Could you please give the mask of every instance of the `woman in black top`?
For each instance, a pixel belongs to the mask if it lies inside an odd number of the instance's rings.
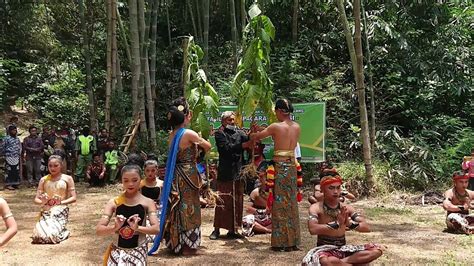
[[[144,196],[140,192],[141,170],[139,166],[135,165],[127,165],[122,168],[121,174],[124,192],[117,197],[112,199],[105,205],[104,214],[99,221],[96,228],[97,235],[107,235],[116,234],[116,240],[108,247],[105,258],[107,265],[121,265],[125,264],[142,265],[147,265],[147,234],[156,235],[159,231],[156,206],[154,201]],[[109,226],[110,219],[115,212],[115,222]],[[146,225],[145,221],[147,217],[150,222],[149,226]]]
[[[159,202],[161,190],[163,186],[163,181],[158,178],[158,162],[155,160],[147,160],[144,165],[145,178],[142,180],[140,185],[142,194],[147,197],[153,200],[158,204]]]

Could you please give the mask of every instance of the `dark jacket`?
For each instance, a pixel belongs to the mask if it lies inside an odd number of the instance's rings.
[[[224,181],[229,181],[238,179],[240,170],[243,164],[243,152],[242,143],[248,141],[248,137],[243,131],[239,130],[230,130],[226,128],[221,127],[218,131],[215,132],[215,140],[217,147],[219,155],[218,173],[217,180]]]

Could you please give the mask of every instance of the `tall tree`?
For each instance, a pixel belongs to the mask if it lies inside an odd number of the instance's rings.
[[[292,42],[295,43],[297,42],[298,34],[298,22],[299,4],[299,0],[293,0],[293,7],[292,26]]]
[[[118,7],[118,5],[116,11],[117,19],[120,31],[120,35],[122,39],[125,52],[126,52],[127,59],[130,64],[132,64],[132,58],[130,48],[130,46],[128,42],[128,38],[124,27]]]
[[[348,48],[350,53],[356,86],[356,90],[358,98],[361,129],[361,134],[360,134],[363,147],[364,164],[366,172],[366,177],[368,190],[368,194],[374,185],[373,174],[371,152],[369,133],[369,129],[366,103],[365,96],[365,91],[363,67],[363,60],[361,38],[360,4],[360,0],[354,0],[353,7],[354,7],[355,31],[354,41],[353,40],[349,28],[349,24],[346,15],[343,0],[337,0],[337,4],[340,15],[341,23],[343,27]],[[355,49],[354,46],[354,42],[355,41]]]
[[[148,134],[146,116],[146,96],[145,92],[146,88],[146,81],[149,77],[149,70],[147,69],[148,63],[147,65],[148,59],[146,55],[148,36],[146,33],[145,10],[145,5],[144,0],[138,0],[138,15],[140,52],[140,76],[138,88],[138,98],[140,114],[140,132],[143,138],[147,138]]]
[[[199,38],[199,35],[194,15],[193,6],[191,1],[186,1],[188,8],[187,8],[191,17],[191,21],[193,29],[194,35],[197,38]]]
[[[207,66],[209,55],[208,57],[209,48],[208,50],[209,40],[209,0],[203,0],[203,36],[204,56],[204,65]]]
[[[198,0],[193,0],[193,3],[194,1],[196,5],[195,6],[196,10],[197,26],[198,34],[197,39],[198,37],[201,42],[203,39],[203,29],[202,24],[203,26],[203,20],[201,12],[201,8],[200,1]]]
[[[171,37],[171,29],[170,22],[169,9],[169,5],[168,1],[170,0],[165,0],[165,4],[166,18],[167,23],[168,41],[168,46],[171,46],[172,42]],[[187,18],[187,14],[186,13],[185,18]]]
[[[138,20],[137,0],[129,0],[130,31],[131,35],[130,37],[131,43],[131,50],[132,64],[131,62],[132,78],[131,86],[132,104],[133,116],[135,117],[139,112],[139,107],[138,96],[139,92],[138,88],[140,76],[141,69],[140,60],[140,42]]]
[[[234,59],[233,64],[233,69],[235,69],[238,63],[238,58],[237,41],[238,43],[237,31],[236,18],[235,5],[234,0],[230,0],[230,4],[229,2],[230,8],[231,27],[231,31],[233,46],[233,55]]]
[[[242,35],[245,28],[247,22],[246,1],[247,0],[240,0],[240,12],[241,20],[240,18],[241,26],[241,33]]]
[[[89,38],[85,13],[85,8],[83,0],[79,0],[79,9],[81,25],[82,33],[82,51],[84,58],[85,62],[86,74],[86,80],[88,99],[89,103],[90,123],[90,128],[97,130],[97,124],[98,126],[96,111],[96,107],[93,87],[92,84],[92,79],[91,62],[89,42]]]
[[[156,53],[157,47],[156,43],[157,35],[157,24],[159,4],[159,0],[150,0],[153,1],[152,10],[151,28],[150,45],[150,83],[153,101],[155,101],[156,97]]]
[[[106,8],[107,12],[107,32],[106,55],[106,64],[107,68],[106,75],[105,103],[104,111],[105,119],[104,123],[105,127],[109,132],[110,129],[110,117],[111,93],[113,69],[112,62],[112,48],[113,44],[112,37],[113,39],[112,28],[112,24],[113,0],[107,0]]]
[[[375,96],[373,84],[373,78],[371,58],[370,45],[369,41],[368,28],[367,20],[363,2],[361,4],[361,8],[363,16],[363,20],[364,36],[366,52],[367,64],[368,86],[369,91],[370,95],[370,107],[371,105],[370,112],[371,119],[370,128],[370,137],[371,149],[373,150],[375,146],[376,127],[375,106]]]

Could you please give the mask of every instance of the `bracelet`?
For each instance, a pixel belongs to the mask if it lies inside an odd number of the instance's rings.
[[[464,206],[460,205],[458,206],[457,207],[461,210],[459,211],[464,211],[465,210]]]
[[[340,228],[340,226],[338,222],[336,221],[332,221],[334,222],[327,223],[327,226],[330,228],[335,230]]]
[[[353,230],[357,228],[360,224],[361,223],[356,222],[352,221],[354,222],[351,222],[350,226],[348,228],[351,230]]]
[[[13,215],[11,212],[7,214],[2,217],[5,221],[7,218],[13,217]]]

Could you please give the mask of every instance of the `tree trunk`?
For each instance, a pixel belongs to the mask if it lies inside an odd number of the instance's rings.
[[[198,0],[193,0],[196,4],[196,10],[197,24],[198,36],[195,37],[197,38],[201,41],[203,40],[203,36],[202,21],[201,8],[200,1]]]
[[[132,65],[132,60],[130,48],[128,41],[128,40],[121,18],[118,7],[117,7],[116,11],[118,23],[119,25],[120,33],[124,46],[128,62]],[[131,33],[131,28],[130,31]]]
[[[193,6],[191,2],[186,0],[188,8],[191,19],[193,30],[195,38],[199,38],[198,33],[196,26],[196,24],[193,11]]]
[[[368,34],[368,27],[367,22],[366,15],[363,2],[362,1],[361,8],[363,17],[364,31],[364,36],[366,51],[367,64],[368,84],[370,96],[370,101],[371,109],[370,107],[371,117],[370,138],[372,152],[374,150],[375,146],[376,127],[375,108],[375,98],[373,84],[373,80],[371,58],[370,48]]]
[[[123,86],[121,72],[121,62],[119,57],[118,50],[116,55],[117,61],[116,67],[117,79],[117,89],[116,94],[121,95],[122,95],[123,91]]]
[[[298,22],[298,18],[299,4],[299,0],[293,0],[293,7],[292,26],[292,42],[295,43],[297,42]]]
[[[234,0],[230,0],[230,9],[231,27],[231,31],[233,46],[233,54],[234,58],[233,63],[233,69],[235,70],[237,66],[238,62],[238,55],[237,44],[238,40],[237,33],[236,18],[235,5]]]
[[[364,162],[365,164],[368,192],[369,194],[374,185],[372,164],[370,140],[369,135],[369,129],[367,111],[365,96],[364,71],[363,64],[363,58],[361,36],[361,31],[360,0],[354,0],[355,35],[354,37],[355,41],[355,45],[357,65],[356,86],[358,98],[360,115],[361,129],[361,136],[363,147]]]
[[[357,73],[356,69],[357,65],[356,56],[354,45],[351,32],[349,28],[349,24],[345,11],[344,0],[338,0],[336,1],[338,10],[340,15],[339,17],[341,25],[343,28],[344,33],[346,41],[349,51],[351,62],[353,67],[353,71],[354,79],[356,78],[356,73]]]
[[[186,86],[189,81],[188,65],[188,61],[187,59],[188,53],[187,53],[190,40],[189,36],[188,38],[184,38],[182,44],[183,48],[183,59],[182,78],[182,95],[185,95],[185,90]]]
[[[113,47],[112,49],[113,44],[112,21],[113,0],[107,0],[106,11],[107,9],[107,33],[106,56],[106,64],[107,68],[106,75],[105,101],[104,111],[105,119],[104,124],[107,131],[110,131],[110,122],[111,94],[112,88],[111,90],[112,85],[113,67],[112,59]]]
[[[240,6],[241,16],[241,34],[243,34],[243,32],[245,29],[247,21],[246,4],[246,0],[240,0],[241,8]]]
[[[150,70],[149,61],[149,54],[148,50],[149,46],[149,40],[150,24],[153,23],[156,30],[156,22],[152,21],[156,18],[157,21],[157,11],[159,0],[149,0],[149,7],[147,10],[147,18],[145,31],[144,52],[144,64],[145,85],[146,107],[148,115],[148,129],[150,144],[152,148],[155,148],[156,144],[155,116],[154,113],[154,100],[152,91]],[[152,42],[155,46],[155,64],[156,62],[156,41]],[[153,13],[156,7],[156,16],[153,18]],[[153,25],[150,26],[153,28]]]
[[[79,0],[79,9],[80,17],[82,32],[82,50],[85,62],[87,91],[88,93],[89,106],[90,126],[91,130],[97,130],[97,124],[96,107],[93,88],[92,85],[92,78],[91,63],[89,47],[89,38],[87,29],[87,25],[85,15],[85,8],[83,0]]]
[[[209,0],[203,0],[203,20],[204,18],[203,25],[203,39],[204,45],[203,43],[204,49],[204,65],[207,66],[208,62],[209,55],[208,51],[209,31]]]
[[[131,66],[132,76],[132,88],[131,86],[133,116],[136,117],[140,109],[139,106],[138,96],[139,92],[138,87],[140,76],[141,69],[140,68],[140,51],[139,34],[137,6],[137,0],[129,0],[130,27],[131,39],[131,50],[132,62]]]
[[[150,83],[153,101],[157,100],[156,99],[156,49],[157,27],[158,10],[159,6],[159,0],[153,0],[154,4],[152,10],[151,29],[150,52]]]
[[[146,116],[146,110],[145,87],[145,80],[148,73],[149,75],[149,70],[145,67],[149,65],[146,63],[148,59],[145,54],[146,48],[146,44],[148,37],[146,34],[145,11],[145,7],[144,0],[138,0],[139,31],[140,49],[140,77],[139,82],[138,95],[140,115],[140,133],[142,137],[146,139],[148,134]]]
[[[112,15],[112,26],[112,52],[111,56],[112,62],[112,77],[111,90],[112,94],[114,93],[116,89],[117,79],[117,47],[118,49],[117,40],[117,0],[112,0],[112,11],[111,9]]]
[[[361,139],[363,146],[363,151],[364,163],[366,171],[367,186],[368,188],[367,195],[374,186],[370,144],[368,124],[367,111],[365,100],[364,80],[363,69],[363,62],[362,53],[360,23],[360,0],[354,0],[355,31],[355,43],[356,47],[354,48],[354,43],[349,28],[349,24],[345,12],[343,0],[337,0],[336,2],[340,15],[340,19],[344,32],[352,64],[353,71],[356,84],[356,89],[358,97],[360,117],[361,127]],[[356,52],[356,48],[357,48],[357,55]]]
[[[167,22],[168,42],[169,40],[168,46],[171,47],[172,42],[171,38],[171,34],[169,14],[169,10],[168,1],[165,1],[166,18]],[[187,14],[185,16],[187,19]]]

